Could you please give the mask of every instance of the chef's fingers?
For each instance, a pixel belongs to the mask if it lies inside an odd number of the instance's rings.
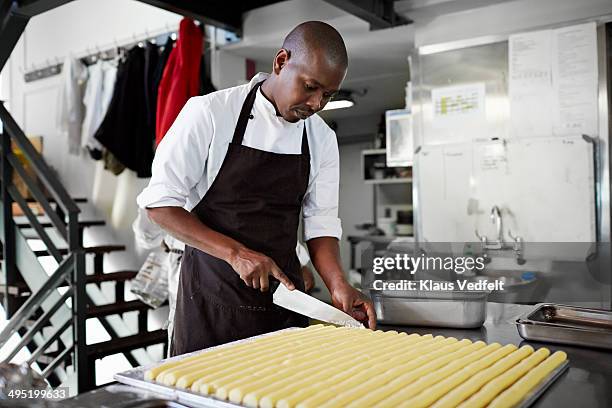
[[[260,290],[261,292],[265,292],[269,290],[269,279],[267,274],[262,274],[259,278],[259,284]]]
[[[258,277],[253,277],[251,283],[252,284],[251,286],[255,289],[260,289],[260,278]]]
[[[314,285],[313,285],[312,281],[308,280],[309,281],[305,281],[305,291],[306,293],[310,292],[313,288]]]
[[[252,283],[250,279],[248,278],[242,278],[242,279],[246,286],[251,287],[252,287]]]
[[[294,284],[291,281],[276,265],[277,264],[273,264],[270,273],[290,290],[294,290],[295,288]]]
[[[372,303],[368,301],[364,301],[363,306],[364,307],[368,317],[368,328],[372,330],[376,330],[376,315],[375,310]]]
[[[376,317],[375,310],[372,303],[368,299],[360,298],[355,299],[353,306],[360,309],[355,310],[359,313],[356,314],[362,315],[363,319],[360,319],[355,316],[356,313],[353,313],[354,317],[358,320],[365,320],[366,316],[363,316],[364,312],[361,310],[364,310],[367,316],[368,324],[368,328],[374,330],[376,326]]]
[[[359,309],[353,309],[352,314],[351,312],[352,317],[361,322],[363,322],[367,319],[367,315],[366,312]]]
[[[342,310],[346,313],[350,315],[352,311],[353,307],[353,303],[351,298],[347,296],[346,296],[341,299]]]

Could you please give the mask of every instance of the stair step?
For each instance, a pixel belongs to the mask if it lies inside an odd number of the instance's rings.
[[[101,246],[96,246],[84,248],[85,254],[104,254],[112,252],[123,251],[127,248],[123,245],[99,245]],[[51,254],[46,250],[38,250],[33,252],[35,252],[36,256],[47,256]],[[65,248],[58,248],[60,254],[65,255],[69,253],[69,249]]]
[[[132,335],[94,344],[88,346],[88,354],[90,358],[97,359],[105,357],[109,355],[126,352],[136,349],[166,342],[167,340],[167,330],[157,330],[150,332]]]
[[[101,246],[96,246],[84,248],[85,254],[93,254],[97,255],[121,251],[125,251],[126,247],[123,245],[99,245]],[[45,249],[43,250],[35,250],[34,253],[37,257],[47,256],[51,255],[49,251]],[[59,253],[62,255],[66,255],[70,252],[68,248],[58,248]],[[3,260],[3,256],[0,252],[0,260]]]
[[[84,203],[88,202],[88,199],[84,197],[79,197],[77,198],[72,198],[75,203]],[[34,202],[38,202],[36,199],[32,198],[26,198],[26,202],[30,203]],[[48,200],[50,203],[54,203],[56,202],[54,198],[48,198]]]
[[[37,357],[36,361],[45,364],[50,365],[61,353],[62,352],[58,350],[58,351],[49,352],[42,354],[41,355]]]
[[[14,296],[21,296],[25,294],[31,294],[30,290],[25,282],[17,282],[13,285],[10,285],[8,288],[9,295]],[[4,295],[6,286],[5,284],[0,284],[0,295]]]
[[[103,220],[82,220],[84,221],[79,221],[79,226],[83,227],[105,226],[106,222]],[[31,224],[28,222],[16,222],[16,226],[20,228],[27,229],[31,228]],[[46,221],[40,223],[43,228],[51,228],[55,225],[48,221]]]
[[[111,315],[120,314],[133,311],[141,311],[146,310],[151,308],[144,303],[139,300],[130,301],[118,302],[102,305],[88,305],[86,314],[88,318],[97,318],[106,316]]]
[[[92,254],[104,254],[114,252],[125,251],[127,246],[123,245],[100,245],[98,246],[97,246],[85,248],[84,247],[85,253]]]
[[[107,273],[99,274],[87,275],[87,283],[91,283],[110,282],[114,281],[119,282],[124,282],[133,279],[139,271],[118,271],[116,272]]]
[[[87,275],[86,280],[88,284],[106,282],[124,282],[133,279],[139,271],[117,271],[115,272],[101,274]],[[14,296],[28,296],[32,294],[30,290],[25,282],[17,282],[16,284],[9,286],[9,295]],[[0,283],[0,299],[4,294],[6,285]],[[62,286],[67,286],[67,284],[59,285]]]

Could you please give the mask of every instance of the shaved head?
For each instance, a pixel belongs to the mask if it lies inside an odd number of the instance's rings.
[[[265,97],[273,103],[279,116],[290,122],[304,120],[323,109],[338,91],[346,75],[348,64],[347,52],[343,39],[336,29],[328,24],[318,21],[310,21],[301,24],[294,28],[286,37],[281,48],[275,56],[270,77],[263,82],[261,90]]]
[[[348,58],[346,48],[343,39],[337,30],[330,25],[320,21],[309,21],[301,24],[294,28],[285,38],[282,47],[290,52],[290,57],[307,58],[316,50],[321,51],[330,65],[335,65],[346,68],[348,65]]]

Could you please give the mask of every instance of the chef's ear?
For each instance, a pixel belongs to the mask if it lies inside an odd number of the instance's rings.
[[[273,67],[274,73],[278,75],[279,74],[281,69],[286,65],[290,57],[291,52],[288,50],[284,49],[280,49],[277,53],[274,60]]]

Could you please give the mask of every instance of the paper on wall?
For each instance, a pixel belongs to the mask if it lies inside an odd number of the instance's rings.
[[[477,83],[468,84],[436,88],[431,91],[433,111],[433,126],[440,126],[444,127],[459,121],[464,124],[471,122],[478,122],[484,120],[485,116],[485,84],[481,82]]]
[[[596,24],[594,22],[553,30],[553,86],[555,99],[553,133],[558,135],[577,134],[584,134],[592,136],[597,134],[598,111],[597,98],[597,57]]]
[[[552,131],[552,114],[551,107],[553,98],[550,49],[551,43],[550,31],[542,31],[512,35],[509,39],[509,90],[511,121],[511,134],[517,137],[542,136],[549,136]]]
[[[588,23],[574,26],[513,35],[509,39],[509,91],[511,118],[511,129],[513,137],[527,137],[557,135],[585,134],[593,136],[597,134],[597,48],[595,23]]]

